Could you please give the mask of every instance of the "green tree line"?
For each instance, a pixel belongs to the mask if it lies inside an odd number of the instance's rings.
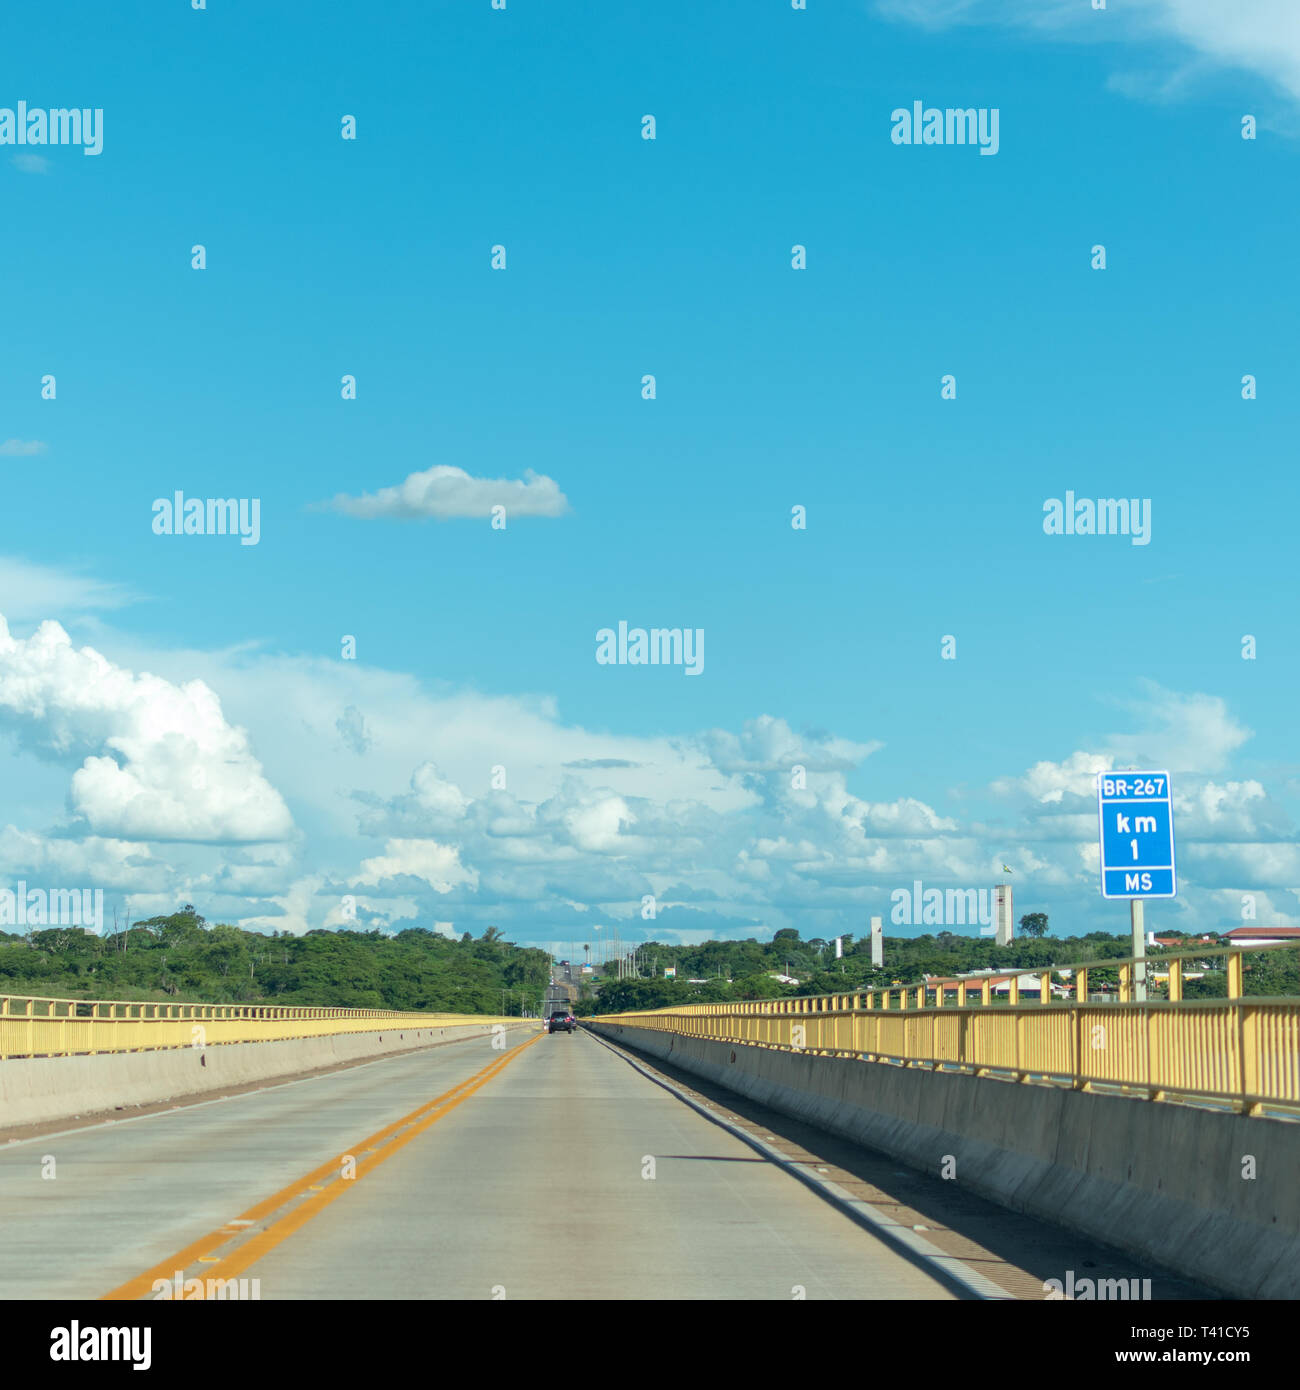
[[[283,1004],[464,1013],[536,1013],[546,992],[551,962],[547,951],[509,943],[497,927],[456,939],[416,926],[391,934],[378,931],[316,930],[300,935],[246,931],[228,924],[210,924],[188,903],[181,910],[102,935],[77,927],[36,928],[23,935],[0,933],[0,993],[107,999]],[[1009,946],[947,931],[906,938],[885,937],[883,970],[871,967],[869,937],[843,937],[844,957],[836,959],[833,942],[782,929],[771,940],[709,941],[690,946],[648,942],[637,951],[642,978],[618,980],[611,965],[593,980],[586,976],[576,1012],[590,1014],[698,1003],[857,991],[920,983],[926,975],[947,977],[976,970],[1026,971],[1129,956],[1131,937],[1101,933],[1047,940],[1045,915],[1031,913],[1020,925],[1028,931]],[[1247,954],[1245,978],[1248,996],[1300,996],[1300,952],[1291,950]],[[1184,985],[1187,999],[1222,997],[1227,993],[1222,961],[1206,959],[1207,968]],[[1089,977],[1092,989],[1115,985],[1118,971],[1102,967]],[[797,986],[773,978],[776,973],[795,977]]]
[[[467,933],[456,940],[417,926],[390,935],[378,931],[316,930],[300,935],[246,931],[228,924],[208,924],[189,903],[176,913],[152,918],[104,935],[76,927],[39,928],[24,935],[0,933],[0,993],[107,999],[256,1003],[492,1014],[536,1011],[548,978],[549,953],[508,943],[497,928],[489,926],[477,940]]]
[[[710,941],[692,947],[650,942],[638,948],[638,967],[645,978],[611,979],[616,967],[607,965],[584,992],[577,1009],[582,1015],[668,1007],[684,1004],[830,994],[920,983],[927,976],[949,977],[977,970],[1032,971],[1084,962],[1128,957],[1132,951],[1131,934],[1094,933],[1046,939],[1047,915],[1038,912],[1021,919],[1021,933],[1005,948],[990,939],[945,931],[908,938],[884,937],[884,968],[872,968],[869,936],[842,938],[844,957],[836,959],[834,942],[815,938],[803,942],[795,929],[778,930],[771,941]],[[1246,957],[1245,988],[1248,995],[1278,997],[1300,995],[1300,952],[1287,950]],[[1184,982],[1185,999],[1222,997],[1227,993],[1223,958],[1207,958],[1204,972],[1187,961],[1185,969],[1202,977]],[[1103,967],[1090,971],[1090,991],[1118,987],[1118,970]],[[1166,950],[1151,948],[1148,959],[1157,963]],[[774,973],[796,978],[797,986],[773,979]],[[676,969],[676,978],[664,978],[664,968]],[[1151,989],[1151,997],[1160,997],[1162,986]]]

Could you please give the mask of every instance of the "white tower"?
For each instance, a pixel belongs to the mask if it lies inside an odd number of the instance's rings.
[[[994,917],[996,946],[1010,946],[1013,937],[1012,886],[1009,882],[995,885]]]

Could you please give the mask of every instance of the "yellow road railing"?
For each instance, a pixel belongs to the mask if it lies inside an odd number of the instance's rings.
[[[168,1003],[82,1000],[0,995],[0,1059],[6,1058],[123,1052],[308,1038],[360,1032],[403,1032],[438,1027],[520,1023],[519,1017],[269,1005]]]
[[[1257,1116],[1269,1107],[1300,1108],[1300,998],[1248,998],[1241,993],[1250,959],[1281,948],[1216,948],[1145,959],[1147,974],[1175,962],[1169,976],[1169,999],[1133,1002],[1133,980],[1144,964],[1132,957],[1046,971],[998,971],[993,979],[1011,977],[1008,1004],[994,1004],[989,980],[940,980],[876,991],[676,1007],[649,1012],[602,1015],[592,1020],[717,1040],[824,1055],[1071,1085],[1074,1089],[1119,1088],[1159,1100],[1181,1097],[1217,1100]],[[1182,998],[1183,959],[1203,960],[1226,956],[1227,998],[1188,1001]],[[1088,999],[1088,972],[1103,967],[1119,971],[1120,1000],[1097,1003]],[[1018,995],[1016,975],[1041,976],[1039,1002],[1026,1004]],[[1048,986],[1056,973],[1070,979],[1073,998],[1051,999]]]

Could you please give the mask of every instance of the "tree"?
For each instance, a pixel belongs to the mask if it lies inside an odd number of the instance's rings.
[[[1019,923],[1021,934],[1026,937],[1039,938],[1043,937],[1048,931],[1048,914],[1041,912],[1023,915]]]
[[[1245,992],[1250,995],[1262,997],[1274,997],[1293,996],[1300,991],[1300,961],[1293,950],[1273,948],[1251,955],[1245,967],[1247,978]]]

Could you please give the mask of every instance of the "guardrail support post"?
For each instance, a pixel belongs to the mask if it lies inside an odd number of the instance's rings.
[[[1226,964],[1227,986],[1227,997],[1231,999],[1240,999],[1243,994],[1243,952],[1239,950],[1228,955]]]
[[[1251,1099],[1261,1091],[1261,1080],[1259,1074],[1259,1060],[1256,1031],[1247,1005],[1243,1002],[1233,1006],[1236,1025],[1235,1031],[1238,1041],[1240,1083],[1242,1092],[1243,1113],[1249,1116],[1259,1115],[1261,1109],[1259,1102]]]

